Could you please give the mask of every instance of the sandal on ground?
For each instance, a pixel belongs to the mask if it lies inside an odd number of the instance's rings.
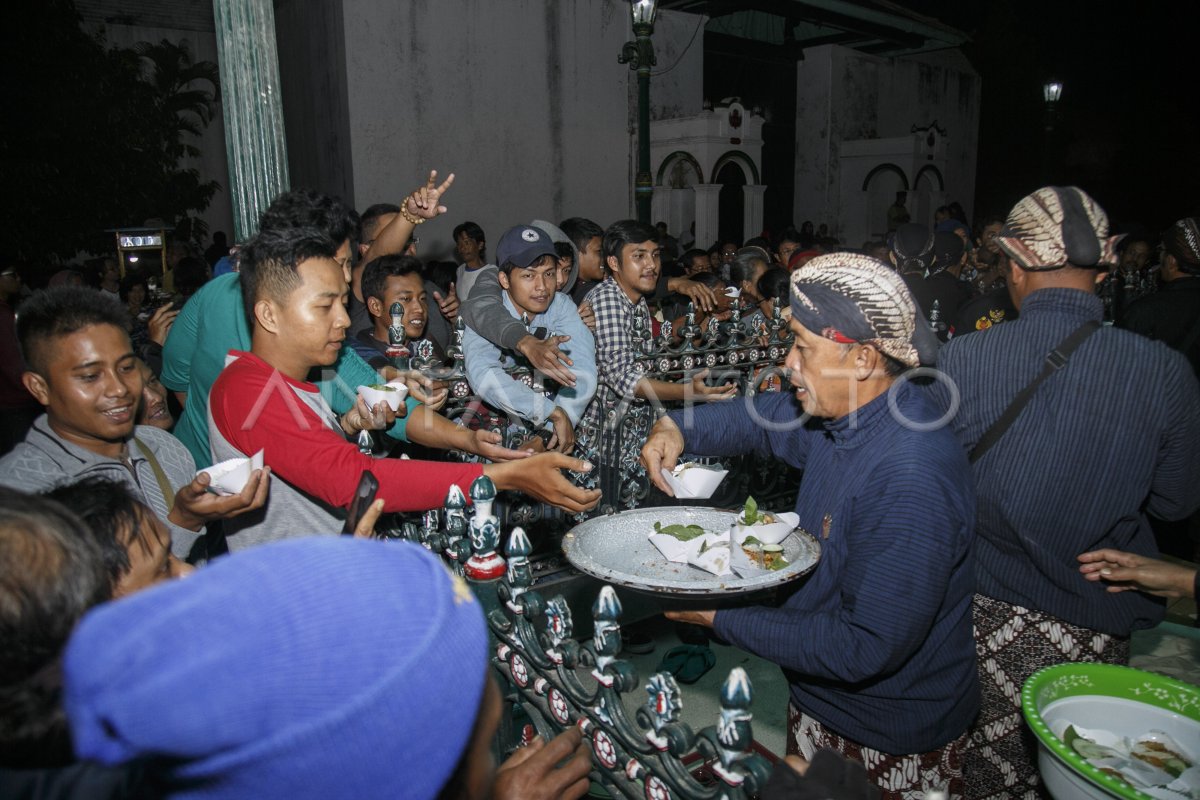
[[[665,654],[658,667],[658,672],[669,672],[680,682],[686,684],[693,684],[715,666],[716,657],[712,649],[704,645],[681,645],[670,650]]]
[[[634,654],[648,654],[653,652],[655,648],[655,641],[647,634],[643,632],[622,633],[622,649],[627,652]]]

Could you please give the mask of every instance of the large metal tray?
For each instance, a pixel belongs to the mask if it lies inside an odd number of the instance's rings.
[[[648,539],[656,521],[664,524],[695,524],[714,532],[727,531],[736,517],[736,512],[703,507],[654,507],[631,510],[587,520],[563,536],[563,546],[566,556],[576,568],[605,582],[649,593],[685,597],[737,595],[774,588],[807,574],[816,564],[820,555],[820,544],[810,535],[798,527],[783,541],[784,557],[789,563],[786,568],[751,578],[740,578],[736,574],[720,577],[687,564],[668,562]]]

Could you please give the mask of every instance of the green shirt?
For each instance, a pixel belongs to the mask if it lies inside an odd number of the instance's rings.
[[[212,465],[208,437],[208,398],[210,389],[223,368],[229,350],[251,350],[251,337],[245,314],[241,286],[238,273],[227,273],[211,280],[185,304],[170,331],[163,353],[162,383],[173,391],[186,393],[187,399],[183,412],[173,432],[192,454],[198,470]],[[323,398],[340,415],[354,406],[357,386],[380,383],[382,378],[345,343],[334,366],[321,369],[315,380]],[[408,441],[405,432],[408,416],[398,418],[388,434],[401,441]],[[407,403],[410,414],[417,402],[409,396]]]

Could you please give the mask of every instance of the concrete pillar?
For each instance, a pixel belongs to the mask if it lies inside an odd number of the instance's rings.
[[[655,186],[651,200],[651,225],[656,224],[660,221],[665,221],[668,225],[668,229],[672,234],[676,234],[676,229],[672,227],[670,202],[670,190],[660,185]]]
[[[752,185],[748,184],[743,186],[743,238],[747,239],[758,236],[763,231],[763,204],[766,185]]]
[[[670,232],[683,242],[692,240],[695,236],[692,230],[696,217],[696,194],[690,188],[674,188],[656,192],[655,198],[662,194],[668,197],[670,208],[667,219]]]
[[[275,196],[289,188],[289,180],[272,0],[213,0],[229,171],[228,188],[234,220],[234,241],[242,241],[257,231],[259,217]]]
[[[695,243],[697,247],[707,250],[719,235],[719,195],[722,188],[721,184],[700,184],[692,187],[696,198],[695,204],[696,226]]]

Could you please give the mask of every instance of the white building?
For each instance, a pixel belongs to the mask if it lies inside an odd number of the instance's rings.
[[[421,229],[421,256],[450,257],[450,228],[468,218],[481,224],[494,242],[505,227],[535,218],[591,217],[602,225],[635,214],[632,189],[636,162],[636,76],[616,59],[631,34],[627,0],[404,0],[276,0],[274,4],[291,184],[341,195],[360,209],[377,202],[399,202],[432,168],[456,174],[447,220]],[[933,207],[952,198],[972,208],[980,81],[954,47],[965,38],[958,32],[890,5],[841,0],[717,3],[700,0],[662,0],[653,38],[657,59],[651,86],[655,218],[681,234],[696,222],[696,241],[705,246],[718,236],[718,196],[733,189],[746,237],[761,230],[763,194],[769,180],[763,169],[763,118],[733,97],[706,104],[703,75],[706,50],[776,52],[796,63],[796,104],[793,219],[827,223],[848,246],[879,235],[895,190],[906,188],[914,220],[931,219]],[[117,43],[187,39],[197,59],[217,59],[210,0],[77,0],[86,23]],[[228,184],[220,117],[202,140],[201,175]],[[221,191],[204,217],[212,230],[231,230],[228,196]]]

